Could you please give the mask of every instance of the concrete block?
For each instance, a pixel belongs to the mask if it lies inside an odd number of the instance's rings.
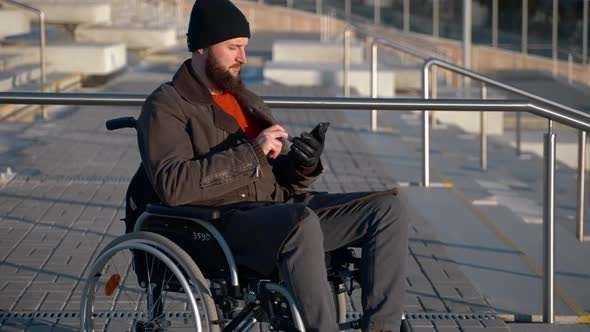
[[[117,71],[125,67],[127,63],[126,49],[124,44],[118,43],[73,43],[71,44],[58,44],[48,45],[46,49],[46,62],[51,64],[54,71],[64,73],[78,73],[92,75],[106,75]],[[34,53],[38,58],[39,50],[37,46],[13,46],[5,48],[15,52],[29,52]]]
[[[29,33],[31,31],[30,24],[30,19],[23,11],[10,9],[2,9],[0,12],[0,22],[2,22],[2,29],[0,29],[0,40],[8,36],[23,34]]]
[[[276,40],[272,46],[272,60],[276,62],[316,63],[328,63],[339,64],[342,66],[344,57],[343,52],[343,43],[340,41],[326,41],[322,42],[315,40]],[[350,52],[350,60],[351,64],[359,64],[364,62],[364,49],[361,43],[351,43]]]
[[[342,87],[343,83],[343,74],[342,66],[338,64],[325,64],[273,62],[267,62],[264,68],[263,74],[264,78],[281,84],[293,86],[330,86]],[[350,87],[358,92],[360,96],[367,97],[371,95],[371,74],[369,65],[363,64],[353,64],[350,70]],[[378,81],[378,97],[394,97],[396,88],[395,83],[395,73],[384,68],[379,70]]]
[[[109,2],[83,2],[72,0],[59,1],[59,2],[48,0],[31,0],[26,2],[31,5],[44,11],[46,16],[46,23],[71,24],[86,24],[107,23],[111,21],[111,8]],[[31,13],[30,16],[32,20],[38,20],[38,15]]]
[[[93,26],[81,26],[76,29],[75,36],[76,41],[83,42],[99,42],[124,43],[127,47],[132,49],[153,48],[166,48],[171,47],[177,44],[177,36],[174,27],[164,28],[151,28],[141,27],[119,26],[101,26],[95,25]]]

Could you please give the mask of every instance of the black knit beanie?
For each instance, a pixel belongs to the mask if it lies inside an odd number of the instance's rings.
[[[187,35],[187,42],[188,50],[191,51],[207,47],[226,40],[239,37],[245,37],[250,38],[250,31],[248,22],[242,12],[232,3],[228,0],[197,0],[192,8]]]

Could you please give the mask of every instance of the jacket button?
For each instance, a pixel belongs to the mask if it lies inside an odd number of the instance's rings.
[[[239,196],[242,198],[246,198],[246,194],[243,193]]]

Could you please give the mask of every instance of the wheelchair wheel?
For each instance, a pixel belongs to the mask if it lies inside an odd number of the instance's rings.
[[[154,331],[221,331],[216,323],[218,316],[207,282],[195,263],[186,252],[168,239],[158,234],[146,232],[133,232],[115,239],[104,248],[91,268],[81,297],[80,322],[82,331],[129,331],[133,332]]]

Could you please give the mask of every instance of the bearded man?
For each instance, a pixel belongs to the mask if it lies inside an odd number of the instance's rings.
[[[172,206],[191,205],[219,207],[223,212],[222,220],[216,223],[233,252],[238,264],[266,275],[278,270],[286,285],[294,294],[307,331],[333,332],[338,330],[323,254],[354,243],[362,248],[361,277],[364,331],[399,331],[402,314],[407,243],[407,218],[396,189],[382,192],[329,194],[309,191],[309,186],[324,170],[321,160],[327,126],[321,124],[312,130],[292,139],[293,143],[287,148],[288,133],[273,117],[270,110],[259,97],[244,87],[240,77],[240,68],[247,63],[246,50],[250,36],[249,24],[241,11],[228,0],[197,0],[192,9],[187,37],[188,47],[193,57],[183,63],[171,81],[160,86],[145,101],[137,125],[139,146],[142,163],[128,190],[126,223],[128,232],[149,201]],[[143,188],[137,183],[145,183],[149,188]]]

